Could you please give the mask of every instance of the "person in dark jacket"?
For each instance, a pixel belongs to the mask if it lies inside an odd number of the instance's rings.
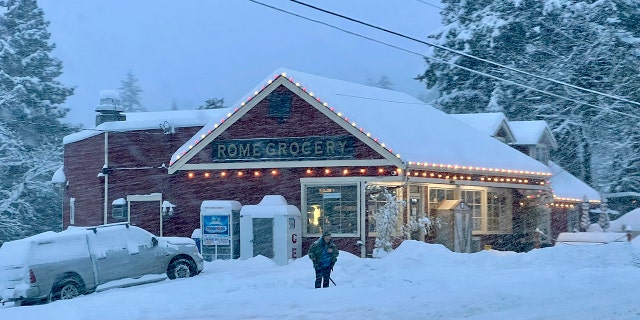
[[[334,265],[336,263],[339,252],[332,240],[330,231],[324,231],[321,237],[315,242],[311,246],[309,250],[308,257],[312,260],[316,275],[315,282],[315,288],[320,288],[321,284],[325,288],[329,287],[330,275]]]

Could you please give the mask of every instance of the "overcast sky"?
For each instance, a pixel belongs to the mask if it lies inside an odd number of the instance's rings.
[[[424,85],[412,79],[426,69],[424,59],[419,56],[356,36],[245,0],[222,1],[114,0],[66,0],[62,3],[56,0],[37,0],[50,23],[51,41],[57,45],[53,55],[63,61],[64,72],[60,79],[65,85],[76,87],[74,96],[69,98],[65,106],[71,109],[67,121],[93,128],[100,89],[117,89],[130,69],[139,80],[142,105],[150,111],[169,110],[174,100],[179,109],[194,109],[210,98],[224,98],[227,106],[233,105],[273,71],[282,67],[319,75],[361,83],[379,79],[383,74],[389,77],[395,89],[417,96],[427,93]],[[440,27],[439,0],[372,1],[368,0],[333,1],[307,0],[311,4],[427,41],[427,35]],[[430,52],[427,46],[318,12],[287,0],[257,0],[272,6],[314,19],[422,54]]]

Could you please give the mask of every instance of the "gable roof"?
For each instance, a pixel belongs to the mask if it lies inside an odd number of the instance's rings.
[[[474,168],[486,168],[531,175],[551,175],[549,168],[543,164],[486,135],[443,112],[405,93],[362,85],[335,79],[331,79],[287,69],[279,69],[259,84],[248,96],[237,103],[231,112],[223,119],[213,119],[171,156],[169,172],[175,172],[210,140],[209,135],[218,136],[215,131],[225,129],[254,106],[278,85],[286,85],[316,108],[345,127],[350,127],[352,133],[363,141],[378,145],[380,150],[396,157],[406,164],[428,164]]]
[[[505,139],[508,144],[516,140],[508,124],[506,116],[500,112],[495,113],[483,113],[461,114],[449,114],[453,117],[481,131],[490,136],[495,137],[503,130],[506,136]]]
[[[547,139],[549,146],[553,149],[557,149],[558,145],[545,120],[533,120],[531,121],[507,121],[516,139],[513,145],[535,145],[541,143],[548,143],[544,140]]]

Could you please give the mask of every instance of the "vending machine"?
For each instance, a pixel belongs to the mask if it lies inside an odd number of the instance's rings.
[[[202,202],[200,216],[200,228],[202,235],[200,242],[201,246],[201,253],[204,259],[208,261],[216,260],[237,259],[240,255],[240,212],[242,207],[241,202],[229,200],[208,200]]]
[[[243,205],[240,214],[240,226],[242,230],[241,239],[241,259],[246,259],[260,255],[272,259],[281,266],[288,263],[290,259],[296,259],[302,255],[301,236],[302,229],[301,224],[301,211],[293,205],[288,205],[286,199],[280,195],[266,195],[258,205]]]

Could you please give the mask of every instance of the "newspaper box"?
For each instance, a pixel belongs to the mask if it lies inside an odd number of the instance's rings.
[[[217,260],[234,259],[239,258],[240,248],[240,237],[239,218],[242,205],[238,201],[226,200],[208,200],[202,202],[201,206],[200,221],[200,229],[202,230],[201,245],[201,252],[204,259],[208,261]]]
[[[288,205],[285,198],[280,195],[266,195],[258,205],[246,205],[242,207],[240,214],[240,225],[242,230],[241,239],[241,259],[246,259],[260,255],[273,259],[278,265],[284,265],[288,263],[289,259],[295,259],[301,256],[301,214],[299,209],[292,205]]]

